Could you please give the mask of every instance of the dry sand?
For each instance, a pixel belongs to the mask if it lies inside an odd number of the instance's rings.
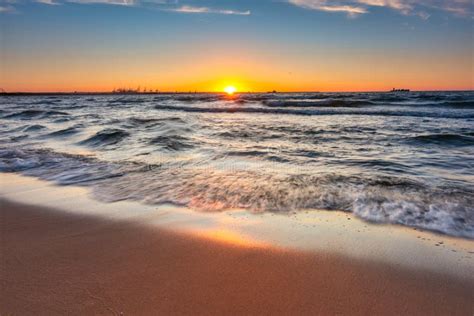
[[[327,315],[337,314],[432,315],[474,315],[474,285],[472,281],[455,279],[447,275],[423,271],[408,270],[391,265],[373,262],[359,261],[325,253],[305,253],[268,247],[249,247],[220,243],[183,234],[173,233],[128,222],[99,219],[92,217],[69,214],[56,210],[18,204],[0,200],[1,251],[0,282],[0,315],[109,314],[129,315],[146,314],[187,314],[192,315],[233,314],[276,315],[316,314]]]

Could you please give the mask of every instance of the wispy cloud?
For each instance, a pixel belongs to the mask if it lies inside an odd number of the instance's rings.
[[[61,4],[57,2],[52,0],[37,0],[35,1],[42,4],[51,5],[58,5]]]
[[[348,4],[338,3],[335,4],[331,3],[331,4],[324,0],[289,0],[289,3],[293,4],[300,7],[313,10],[325,11],[330,12],[344,12],[351,16],[355,16],[359,14],[368,13],[365,7]]]
[[[418,16],[423,19],[428,19],[432,10],[440,10],[456,16],[472,17],[474,7],[473,0],[283,0],[291,4],[305,9],[329,12],[337,12],[344,13],[351,17],[355,17],[360,15],[369,13],[374,7],[385,7],[399,12],[404,15],[409,15]],[[251,15],[251,10],[237,10],[218,8],[207,6],[199,6],[186,4],[187,0],[182,1],[178,0],[23,0],[20,2],[35,2],[47,5],[56,5],[69,3],[84,4],[102,4],[126,6],[133,6],[154,7],[164,11],[193,14],[212,14],[235,15]],[[20,0],[0,0],[0,13],[15,12],[16,2]]]
[[[111,5],[134,6],[144,5],[148,7],[151,6],[159,6],[159,9],[163,11],[167,11],[183,13],[219,14],[228,15],[251,15],[251,10],[242,11],[226,9],[220,9],[202,6],[197,6],[185,5],[177,6],[179,2],[178,0],[33,0],[36,2],[48,5],[56,5],[64,3],[89,4],[106,4]],[[15,1],[13,0],[2,0],[5,1]]]
[[[80,4],[105,4],[114,5],[131,6],[135,5],[138,3],[134,0],[67,0],[67,2],[75,3]]]
[[[0,13],[9,13],[14,11],[14,8],[10,6],[0,6]]]
[[[459,16],[473,16],[474,2],[471,0],[450,0],[452,1],[446,0],[425,0],[426,4],[425,5],[432,8],[444,10]]]
[[[0,14],[5,13],[15,13],[16,11],[14,6],[13,6],[16,2],[16,0],[0,0]]]
[[[411,4],[406,1],[400,0],[357,0],[358,3],[363,4],[370,6],[388,7],[402,12],[406,14],[406,13],[410,12],[413,8]]]
[[[286,0],[291,4],[308,9],[331,12],[344,12],[351,16],[355,16],[361,14],[368,13],[371,7],[386,7],[398,11],[402,14],[407,15],[415,15],[427,20],[430,16],[426,11],[427,8],[442,10],[452,13],[459,16],[465,16],[472,15],[472,9],[473,7],[472,0],[341,0],[337,1],[319,0]]]
[[[241,11],[222,9],[217,9],[206,7],[196,7],[192,6],[184,5],[183,6],[176,8],[171,9],[167,9],[165,10],[170,11],[184,13],[199,13],[214,14],[235,15],[250,15],[252,11],[246,10],[248,11]]]

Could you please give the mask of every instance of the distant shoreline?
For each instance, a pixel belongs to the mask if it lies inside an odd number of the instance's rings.
[[[107,96],[112,95],[134,95],[132,96],[141,95],[173,95],[206,94],[219,94],[226,95],[226,92],[212,92],[208,91],[192,92],[169,92],[163,91],[161,92],[146,92],[128,93],[106,92],[1,92],[0,96],[70,96],[79,95],[77,96],[86,95],[103,95]],[[285,91],[273,92],[236,92],[236,95],[243,94],[293,94],[316,93],[325,93],[329,94],[334,93],[397,93],[390,90],[385,91],[333,91],[329,92],[315,91],[305,91],[291,92]],[[405,93],[436,92],[434,93],[449,92],[474,92],[474,90],[413,90]]]

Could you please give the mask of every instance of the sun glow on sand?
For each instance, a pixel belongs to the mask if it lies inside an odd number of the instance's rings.
[[[228,95],[232,95],[238,90],[233,86],[228,86],[224,88],[224,92],[228,94]]]

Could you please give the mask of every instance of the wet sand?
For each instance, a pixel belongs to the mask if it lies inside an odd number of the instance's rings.
[[[425,271],[410,270],[392,265],[351,259],[322,252],[299,252],[279,249],[268,246],[245,246],[229,243],[223,243],[149,227],[128,221],[98,219],[92,216],[71,214],[42,207],[24,205],[1,200],[1,281],[0,314],[36,315],[71,314],[190,314],[255,314],[323,314],[380,314],[471,315],[474,311],[474,284],[469,280],[460,280],[447,275]]]

